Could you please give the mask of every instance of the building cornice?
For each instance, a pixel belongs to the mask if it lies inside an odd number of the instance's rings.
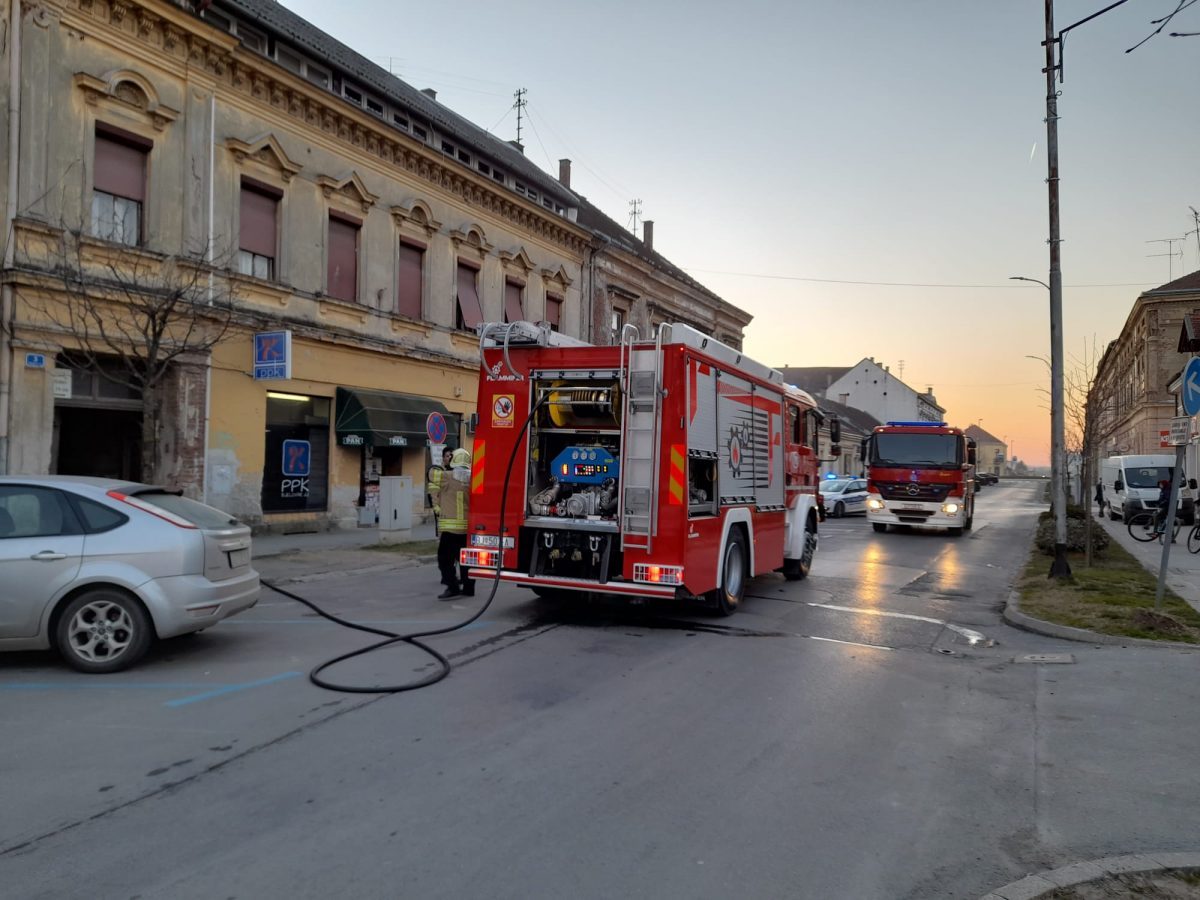
[[[447,166],[422,143],[388,127],[364,112],[352,109],[348,104],[241,46],[237,39],[212,28],[183,9],[155,0],[44,0],[60,8],[63,23],[84,31],[98,27],[115,32],[114,45],[129,51],[132,40],[185,66],[190,72],[199,69],[222,86],[356,149],[384,166],[393,166],[471,205],[581,257],[588,247],[591,232],[544,213],[537,207],[501,193],[466,172]]]

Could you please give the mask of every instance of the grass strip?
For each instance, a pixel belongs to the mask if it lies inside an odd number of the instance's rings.
[[[1035,549],[1017,584],[1022,613],[1053,623],[1119,636],[1200,644],[1200,614],[1169,588],[1165,590],[1162,611],[1154,611],[1157,580],[1138,560],[1116,542],[1112,542],[1102,555],[1096,555],[1090,568],[1085,567],[1082,553],[1069,553],[1072,578],[1060,580],[1047,578],[1049,559]]]

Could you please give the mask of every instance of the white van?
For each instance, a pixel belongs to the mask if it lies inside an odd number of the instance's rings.
[[[1101,460],[1100,471],[1105,510],[1112,519],[1120,519],[1127,523],[1133,515],[1144,510],[1153,510],[1157,508],[1160,481],[1172,479],[1175,460],[1174,454],[1114,456]],[[1178,508],[1185,523],[1192,524],[1194,520],[1194,501],[1189,486],[1196,483],[1184,481],[1181,486]]]

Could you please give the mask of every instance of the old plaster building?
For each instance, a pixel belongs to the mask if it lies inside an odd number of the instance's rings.
[[[251,523],[287,530],[354,523],[370,505],[380,474],[407,474],[421,484],[428,460],[426,426],[431,413],[442,414],[448,445],[469,444],[478,356],[474,324],[520,316],[584,337],[591,317],[610,315],[582,305],[591,234],[578,221],[579,199],[508,144],[496,139],[270,0],[39,0],[36,4],[8,1],[4,72],[15,66],[17,91],[1,90],[17,151],[1,184],[11,239],[6,245],[3,313],[13,324],[12,340],[0,345],[0,466],[11,472],[83,472],[138,478],[144,468]],[[122,372],[145,335],[136,312],[120,305],[113,282],[155,272],[139,296],[161,297],[173,272],[186,284],[176,298],[191,318],[173,320],[158,338],[179,350],[153,397],[102,375]],[[92,299],[107,340],[80,329],[70,310],[79,291]],[[710,326],[737,336],[747,317],[723,310]],[[153,401],[161,413],[161,432],[147,442],[143,404]],[[228,328],[211,348],[196,338]]]
[[[943,421],[946,410],[938,404],[930,386],[925,392],[920,392],[906,384],[890,372],[890,367],[878,363],[872,358],[865,358],[830,383],[824,393],[829,399],[865,411],[882,422],[895,421]]]
[[[1163,447],[1162,432],[1168,431],[1170,419],[1176,415],[1178,398],[1170,391],[1192,351],[1186,332],[1194,317],[1200,314],[1200,272],[1194,272],[1139,295],[1119,336],[1108,345],[1098,364],[1093,392],[1093,405],[1098,417],[1097,455],[1167,453],[1173,449]]]
[[[976,442],[976,468],[978,472],[993,474],[999,476],[1004,473],[1006,464],[1006,445],[1003,439],[993,435],[977,424],[972,424],[964,430],[965,435]]]

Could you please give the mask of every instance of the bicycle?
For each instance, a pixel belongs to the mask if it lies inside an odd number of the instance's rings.
[[[1195,554],[1200,553],[1200,517],[1197,517],[1196,521],[1189,532],[1187,540],[1187,548],[1190,553]]]
[[[1161,539],[1165,532],[1165,528],[1161,528],[1159,510],[1139,512],[1131,517],[1128,526],[1128,531],[1131,537],[1140,542],[1149,542],[1156,539]],[[1172,542],[1177,536],[1181,527],[1178,517],[1173,519]],[[1196,545],[1198,549],[1192,553],[1200,551],[1200,535],[1197,535]]]

